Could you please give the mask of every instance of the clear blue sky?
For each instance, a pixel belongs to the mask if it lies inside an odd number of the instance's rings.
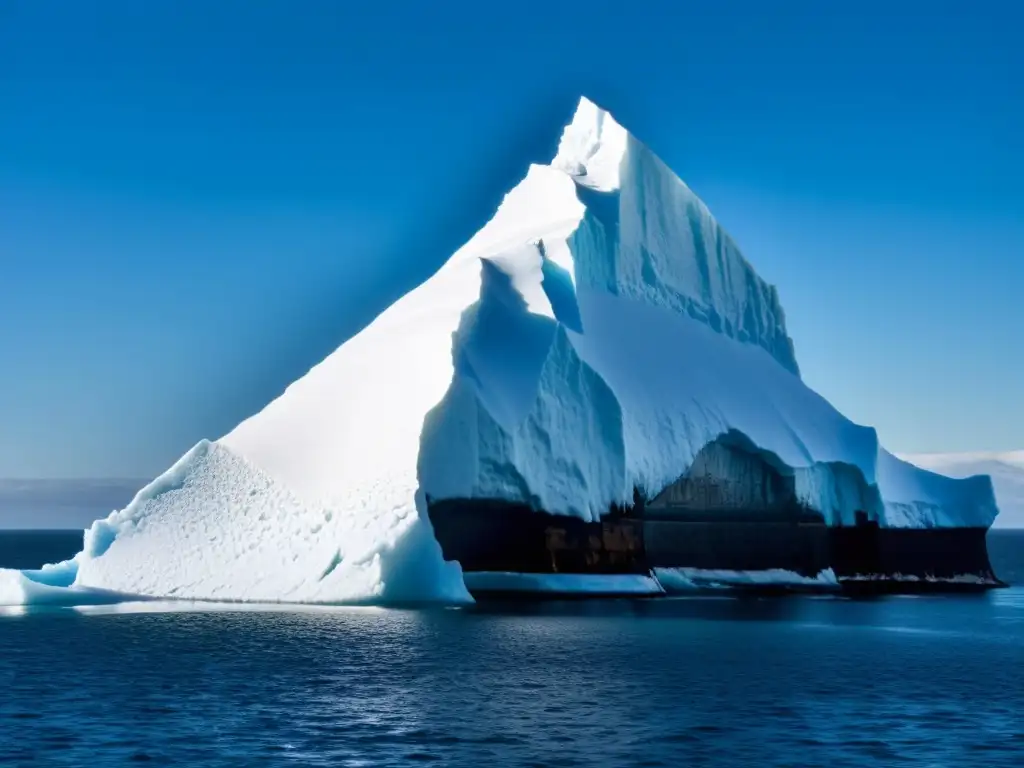
[[[1024,447],[1024,52],[1024,12],[1013,2],[561,2],[253,2],[221,0],[62,2],[7,0],[0,10],[0,476],[149,476],[161,471],[200,437],[218,437],[282,390],[391,300],[430,273],[483,222],[530,162],[547,160],[581,92],[609,108],[702,196],[762,274],[779,287],[806,380],[856,421],[873,424],[896,451],[1006,449]]]

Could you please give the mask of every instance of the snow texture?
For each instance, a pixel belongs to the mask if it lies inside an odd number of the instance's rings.
[[[399,300],[260,412],[216,442],[202,442],[122,509],[91,525],[70,584],[45,589],[108,590],[152,597],[248,601],[347,602],[461,601],[469,599],[458,564],[444,562],[426,517],[426,498],[499,497],[594,521],[614,503],[630,503],[635,486],[652,496],[682,475],[703,445],[720,438],[732,440],[794,477],[800,495],[831,523],[850,522],[859,508],[885,526],[988,526],[997,512],[988,478],[954,480],[915,468],[881,449],[874,430],[851,423],[802,383],[776,289],[762,281],[699,199],[657,157],[593,103],[583,99],[551,165],[533,165],[487,224],[434,275]],[[33,599],[20,574],[2,574],[2,601]]]

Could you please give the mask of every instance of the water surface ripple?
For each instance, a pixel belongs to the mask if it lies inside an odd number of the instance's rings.
[[[941,766],[1024,766],[1024,587],[975,596],[881,598],[716,598],[533,604],[487,603],[466,609],[409,610],[261,607],[145,603],[80,609],[8,610],[0,618],[0,763],[19,765],[115,765],[133,762],[203,766],[394,766],[430,763],[458,766]],[[1011,550],[1024,559],[1024,545]]]
[[[49,765],[115,764],[133,760],[196,765],[404,765],[420,762],[473,766],[578,766],[774,765],[889,766],[895,765],[1022,766],[1024,756],[1024,598],[1018,591],[975,597],[854,601],[833,599],[685,600],[475,607],[467,610],[405,611],[366,609],[254,610],[170,610],[152,605],[94,610],[95,615],[65,610],[0,617],[0,761]]]

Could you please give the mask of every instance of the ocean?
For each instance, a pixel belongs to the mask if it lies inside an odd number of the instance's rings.
[[[428,763],[457,766],[986,766],[1024,766],[1024,532],[992,532],[989,545],[996,573],[1014,586],[980,595],[848,598],[828,597],[722,597],[546,603],[492,603],[454,609],[393,609],[146,603],[76,609],[7,610],[0,614],[0,762],[16,765],[106,765],[133,762],[198,766],[392,766]],[[67,557],[79,548],[81,533],[0,533],[0,567],[28,567]]]

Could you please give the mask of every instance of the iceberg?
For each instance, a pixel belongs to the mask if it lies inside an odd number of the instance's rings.
[[[582,99],[551,163],[531,166],[485,226],[431,277],[401,298],[258,413],[216,441],[202,441],[130,503],[87,529],[84,549],[51,580],[25,573],[0,572],[0,601],[113,594],[198,600],[341,603],[454,602],[472,600],[467,584],[519,584],[498,561],[471,568],[453,553],[465,544],[471,556],[503,539],[510,547],[540,520],[565,521],[597,533],[602,554],[582,552],[583,570],[615,575],[630,593],[662,591],[647,564],[636,562],[637,546],[652,554],[660,540],[646,525],[629,527],[629,510],[660,510],[665,521],[678,509],[694,509],[695,488],[727,499],[702,507],[715,524],[715,509],[757,515],[796,509],[823,530],[986,530],[997,513],[991,482],[985,476],[956,480],[918,468],[883,450],[873,429],[852,423],[803,383],[777,290],[762,280],[697,196],[659,159],[593,102]],[[789,565],[663,562],[660,566],[791,573]],[[531,583],[594,592],[603,588],[566,575]],[[548,526],[535,535],[562,542],[565,531]],[[806,576],[813,579],[833,564],[814,564]],[[700,486],[697,470],[722,482]],[[488,530],[490,516],[509,525]],[[627,520],[612,531],[607,520]]]

